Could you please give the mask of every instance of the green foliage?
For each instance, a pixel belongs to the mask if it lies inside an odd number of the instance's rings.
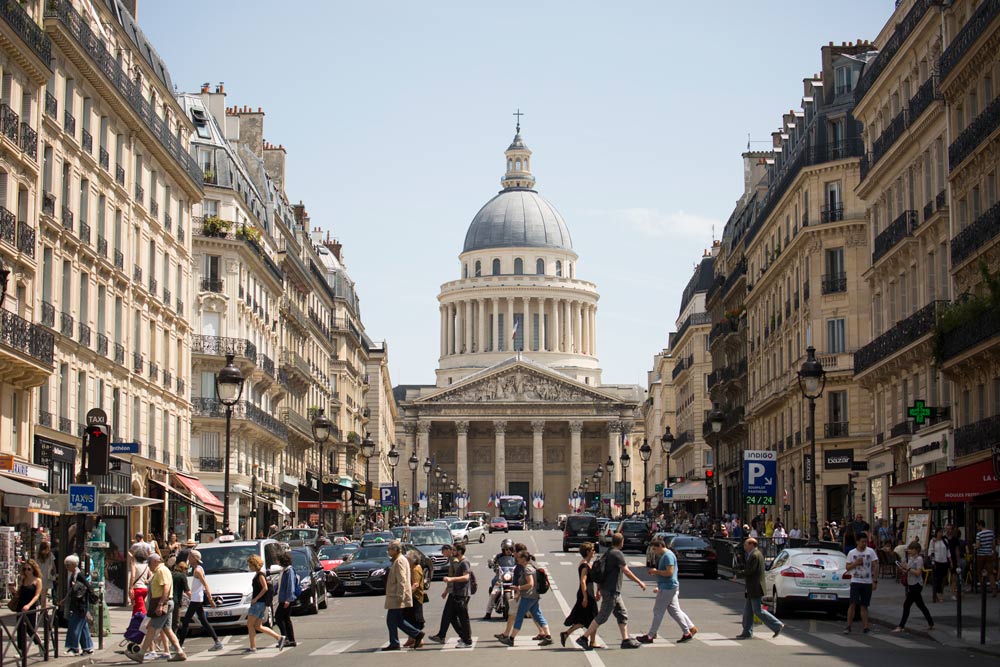
[[[988,313],[1000,309],[1000,271],[991,275],[985,261],[981,261],[979,267],[982,283],[985,288],[976,295],[965,293],[953,304],[942,312],[934,327],[933,352],[936,363],[941,364],[943,360],[945,341],[949,334],[963,327],[972,326]]]
[[[223,237],[227,235],[234,225],[232,221],[223,220],[217,216],[206,216],[203,220],[203,226],[202,230],[204,236],[212,236]]]

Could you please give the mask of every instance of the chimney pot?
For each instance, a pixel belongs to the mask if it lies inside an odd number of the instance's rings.
[[[206,93],[210,92],[210,84],[206,82],[204,83],[203,83],[201,87],[201,91],[202,93]]]

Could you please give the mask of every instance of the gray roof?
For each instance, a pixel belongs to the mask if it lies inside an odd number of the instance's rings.
[[[482,207],[471,222],[466,237],[463,252],[494,248],[521,247],[534,247],[572,250],[572,241],[566,223],[554,206],[533,190],[518,188],[512,188],[502,191]]]

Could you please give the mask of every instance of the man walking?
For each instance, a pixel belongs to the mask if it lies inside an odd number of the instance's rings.
[[[873,591],[877,586],[878,566],[877,554],[875,550],[868,547],[868,533],[862,532],[857,537],[856,547],[847,554],[847,561],[846,570],[851,573],[850,596],[850,603],[847,614],[847,624],[843,634],[850,634],[856,611],[860,608],[860,614],[863,626],[863,632],[868,634],[871,630],[868,611]]]
[[[994,532],[986,527],[984,520],[977,520],[976,525],[977,531],[975,539],[975,560],[976,564],[975,573],[977,580],[977,584],[982,583],[982,579],[987,576],[993,589],[993,598],[997,597],[997,567],[996,540]]]
[[[471,565],[465,558],[466,548],[464,544],[459,544],[454,547],[455,555],[452,567],[453,574],[444,578],[444,583],[452,585],[447,604],[452,604],[453,622],[459,635],[458,648],[472,648],[471,627],[468,606],[470,592]],[[440,638],[444,638],[443,632]]]
[[[387,611],[386,620],[389,637],[389,644],[381,649],[385,651],[397,651],[401,649],[397,632],[401,630],[414,640],[414,649],[420,649],[423,644],[424,634],[404,619],[402,610],[412,606],[412,594],[409,563],[406,558],[401,558],[402,547],[398,541],[392,541],[386,546],[391,562],[386,583],[386,594],[384,606]]]
[[[448,559],[447,574],[444,578],[445,588],[441,596],[446,601],[442,612],[439,630],[437,634],[429,636],[428,639],[437,643],[444,643],[446,638],[447,630],[450,625],[461,637],[462,631],[457,618],[454,601],[451,594],[454,586],[448,580],[455,576],[454,546],[446,544],[442,547],[441,552],[444,557]]]
[[[170,626],[171,614],[173,605],[172,592],[172,576],[159,554],[154,551],[148,556],[148,562],[153,574],[149,590],[150,597],[149,624],[140,651],[136,653],[126,652],[127,657],[141,664],[145,660],[153,660],[161,658],[160,654],[152,652],[155,639],[162,632],[177,651],[169,661],[186,661],[187,657],[179,643],[177,638]]]
[[[653,612],[653,618],[649,632],[635,638],[639,643],[650,644],[655,639],[666,610],[682,630],[682,636],[677,643],[684,643],[691,640],[698,631],[689,618],[679,606],[679,586],[677,574],[677,560],[673,552],[667,548],[662,538],[655,538],[650,545],[657,560],[657,567],[648,570],[648,574],[657,577],[657,586]]]
[[[612,614],[616,617],[621,636],[621,648],[626,649],[640,648],[640,643],[629,636],[627,627],[628,615],[627,610],[621,598],[621,589],[624,575],[640,586],[644,592],[647,586],[628,568],[626,560],[621,550],[625,537],[620,533],[615,533],[612,538],[612,546],[602,558],[604,571],[604,575],[598,590],[600,605],[597,615],[583,635],[576,642],[585,650],[592,650],[595,642],[598,627],[608,621]]]
[[[758,616],[773,633],[773,637],[777,637],[785,625],[769,612],[762,609],[762,599],[764,594],[765,578],[764,559],[763,555],[757,547],[757,539],[750,537],[744,541],[744,551],[746,555],[746,560],[744,572],[745,584],[745,602],[742,621],[742,633],[735,638],[741,640],[752,639],[753,635],[754,616]]]

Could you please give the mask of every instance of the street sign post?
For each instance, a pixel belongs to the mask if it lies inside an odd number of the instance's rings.
[[[125,454],[129,454],[136,455],[140,453],[140,443],[136,442],[132,442],[128,443],[110,443],[110,454],[114,454],[118,455]]]
[[[673,489],[669,488],[663,488],[662,491],[664,500],[673,500]]]
[[[767,450],[746,450],[744,454],[744,486],[743,491],[746,505],[774,505],[776,501],[777,487],[777,469],[776,452]]]
[[[97,489],[96,485],[84,484],[70,484],[68,496],[69,496],[68,509],[70,513],[89,514],[97,514]]]
[[[397,487],[393,486],[380,487],[380,503],[383,508],[398,507],[398,502]]]

